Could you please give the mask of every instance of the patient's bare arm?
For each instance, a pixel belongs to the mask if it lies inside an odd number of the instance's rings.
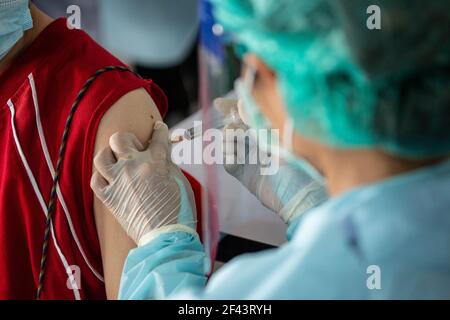
[[[95,155],[109,144],[109,138],[116,132],[131,132],[135,134],[145,147],[150,139],[154,123],[161,119],[158,109],[150,96],[145,89],[138,89],[127,94],[115,103],[104,116],[101,122],[97,133],[95,149]],[[97,229],[102,255],[106,292],[108,299],[116,299],[118,293],[123,265],[129,250],[136,246],[105,206],[95,197],[94,204],[94,210]]]

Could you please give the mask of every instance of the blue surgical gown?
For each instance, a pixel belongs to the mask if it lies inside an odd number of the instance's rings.
[[[195,299],[409,299],[450,298],[450,162],[437,165],[391,178],[378,183],[357,188],[330,200],[299,218],[289,226],[287,243],[276,249],[239,256],[225,265],[210,278],[207,285],[203,269],[205,256],[202,245],[195,236],[180,232],[162,234],[151,242],[130,252],[124,268],[119,295],[121,299],[162,299],[166,298]]]

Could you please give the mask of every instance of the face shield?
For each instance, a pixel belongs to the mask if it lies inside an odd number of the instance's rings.
[[[203,201],[202,233],[205,250],[209,256],[209,261],[214,261],[219,241],[227,235],[278,245],[284,242],[285,225],[244,188],[240,183],[225,171],[223,162],[218,163],[211,158],[219,159],[209,154],[214,138],[207,133],[210,129],[220,130],[228,119],[224,120],[224,116],[213,106],[215,99],[221,97],[233,99],[237,98],[234,90],[236,80],[241,76],[241,58],[244,51],[230,34],[225,33],[223,28],[214,17],[214,7],[209,0],[201,0],[199,8],[200,25],[199,60],[199,100],[201,112],[201,129],[195,130],[194,134],[203,133],[201,138],[195,138],[193,144],[198,143],[202,146],[195,150],[202,150],[203,161],[202,165],[204,194]],[[217,143],[222,145],[222,135]],[[217,152],[222,158],[222,150]]]
[[[204,133],[209,129],[220,128],[223,116],[213,107],[214,99],[225,96],[234,97],[233,89],[235,80],[240,72],[240,63],[227,36],[223,31],[223,27],[214,20],[212,6],[209,0],[201,0],[199,6],[200,28],[200,39],[198,51],[199,57],[199,100],[201,112],[201,118],[202,132]],[[204,159],[203,167],[204,181],[203,209],[204,213],[202,221],[203,242],[210,261],[214,261],[220,236],[219,226],[221,222],[219,216],[223,216],[219,211],[222,206],[220,196],[226,190],[220,189],[221,179],[219,170],[223,170],[221,164],[213,163]],[[203,135],[201,151],[205,149],[212,141]]]

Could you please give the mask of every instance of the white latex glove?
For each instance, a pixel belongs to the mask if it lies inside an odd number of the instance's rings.
[[[275,175],[263,175],[261,169],[261,162],[254,164],[250,164],[248,160],[251,156],[260,152],[256,140],[251,138],[245,141],[237,139],[234,139],[232,135],[227,135],[225,130],[230,129],[241,129],[246,131],[249,127],[242,121],[227,125],[224,129],[224,167],[227,172],[234,177],[258,199],[267,208],[279,214],[284,221],[288,223],[303,213],[325,201],[328,197],[325,187],[320,183],[314,180],[306,173],[282,163],[279,164],[279,169]],[[221,98],[214,100],[215,108],[226,116],[232,112],[237,112],[242,115],[242,107],[238,100]],[[243,155],[237,152],[238,148],[245,148],[245,154]]]
[[[110,146],[102,150],[94,159],[95,171],[91,180],[91,187],[97,196],[111,212],[130,237],[139,245],[147,243],[162,232],[179,231],[184,231],[196,234],[196,216],[194,195],[189,183],[181,171],[171,160],[168,127],[159,120],[155,125],[149,147],[145,150],[134,134],[128,133],[117,133],[110,137]]]

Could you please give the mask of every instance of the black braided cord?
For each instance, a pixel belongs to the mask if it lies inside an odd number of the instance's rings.
[[[71,108],[65,124],[65,128],[62,136],[62,140],[60,145],[58,158],[55,170],[55,174],[53,180],[53,184],[50,195],[50,200],[47,209],[47,213],[42,251],[40,265],[40,269],[36,297],[38,301],[42,293],[48,253],[49,238],[52,222],[52,215],[55,207],[57,186],[61,175],[61,169],[66,147],[66,145],[74,115],[81,101],[92,84],[99,76],[110,71],[135,72],[124,66],[108,66],[98,70],[87,80],[82,88],[79,92]]]

